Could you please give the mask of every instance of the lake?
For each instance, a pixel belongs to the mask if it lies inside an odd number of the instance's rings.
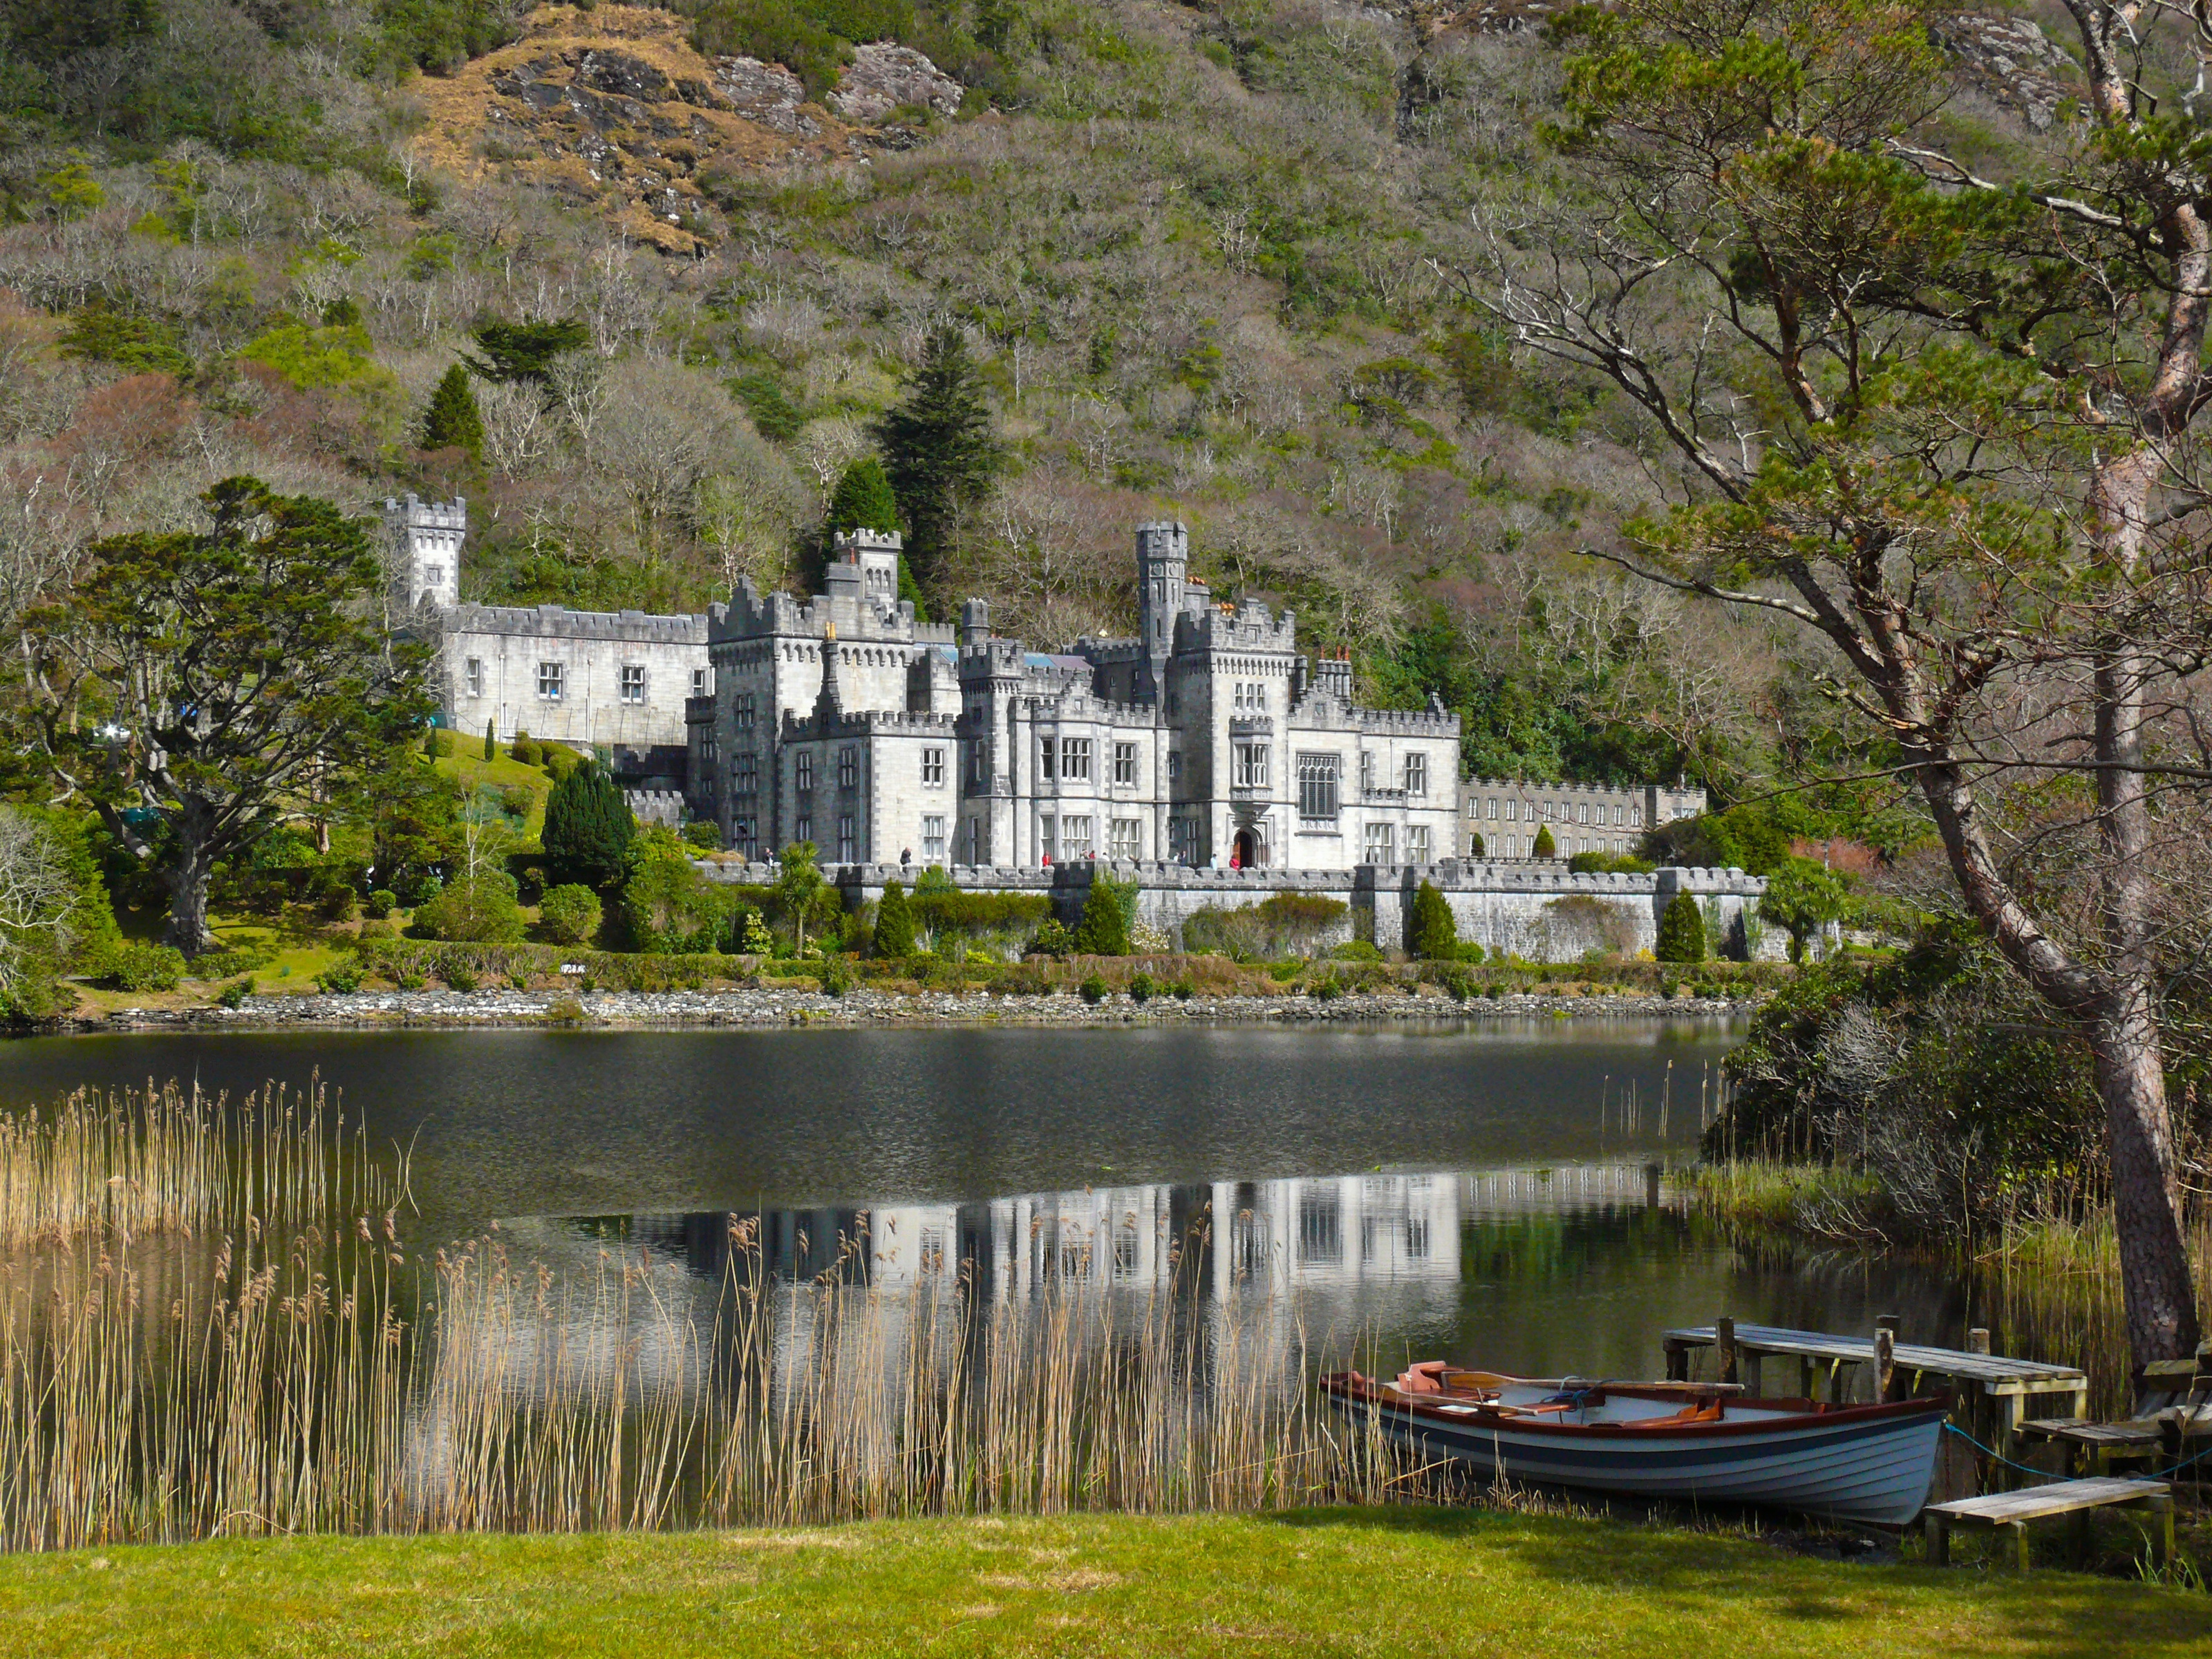
[[[1913,1264],[1750,1253],[1682,1206],[1663,1168],[1693,1158],[1705,1103],[1736,1030],[1723,1022],[1583,1020],[1415,1028],[844,1029],[766,1032],[545,1031],[141,1035],[21,1040],[0,1049],[0,1109],[27,1108],[80,1085],[135,1086],[170,1079],[237,1095],[273,1079],[300,1086],[319,1075],[380,1145],[410,1149],[416,1242],[432,1244],[498,1229],[510,1244],[561,1265],[624,1239],[708,1292],[721,1271],[730,1215],[759,1216],[771,1259],[787,1273],[813,1273],[866,1221],[865,1270],[887,1284],[964,1262],[994,1296],[1025,1296],[1057,1273],[1145,1291],[1163,1283],[1177,1244],[1204,1230],[1210,1243],[1182,1265],[1201,1296],[1249,1277],[1296,1293],[1316,1331],[1363,1334],[1385,1361],[1438,1356],[1536,1374],[1658,1375],[1662,1331],[1714,1317],[1858,1333],[1890,1311],[1922,1340],[1954,1340],[1969,1321],[1964,1288]]]

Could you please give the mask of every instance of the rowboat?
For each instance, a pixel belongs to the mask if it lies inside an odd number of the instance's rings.
[[[1387,1385],[1353,1371],[1332,1374],[1322,1382],[1331,1404],[1357,1425],[1369,1425],[1425,1462],[1449,1461],[1489,1477],[1689,1502],[1767,1505],[1874,1526],[1902,1527],[1920,1511],[1929,1491],[1948,1400],[1938,1396],[1870,1405],[1829,1405],[1806,1400],[1744,1399],[1734,1385],[1522,1378],[1430,1362],[1415,1365]]]

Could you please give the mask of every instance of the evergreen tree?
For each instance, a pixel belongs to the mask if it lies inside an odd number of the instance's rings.
[[[550,793],[542,836],[543,848],[560,875],[603,888],[622,880],[636,823],[617,784],[595,763],[588,761],[575,766]]]
[[[1536,859],[1551,859],[1556,857],[1556,843],[1548,825],[1540,826],[1531,847],[1531,857]]]
[[[457,447],[463,449],[475,460],[481,461],[484,437],[480,413],[470,386],[468,373],[457,364],[447,370],[433,393],[422,420],[419,434],[420,448],[429,451]]]
[[[899,528],[897,504],[891,485],[878,458],[868,453],[850,463],[842,474],[831,497],[825,527],[831,534],[861,529],[895,533]]]
[[[495,720],[488,720],[485,732],[483,759],[488,763],[493,761],[496,754],[495,729]]]
[[[933,331],[903,402],[885,414],[874,433],[885,457],[885,469],[910,531],[908,546],[919,577],[926,583],[938,573],[958,510],[981,498],[1001,461],[1001,451],[993,434],[980,371],[969,356],[961,331],[948,324]]]
[[[549,380],[556,358],[589,344],[591,335],[584,324],[570,319],[555,321],[516,324],[492,323],[477,330],[474,337],[483,356],[480,358],[463,355],[463,362],[481,378],[499,382],[544,384]]]
[[[1662,915],[1657,935],[1655,956],[1662,962],[1692,963],[1705,962],[1708,954],[1703,912],[1694,897],[1686,891],[1677,893]]]
[[[1127,913],[1115,884],[1095,874],[1073,938],[1074,949],[1080,953],[1102,956],[1123,956],[1130,953]]]
[[[875,931],[875,951],[878,957],[895,958],[914,955],[916,944],[912,911],[902,884],[895,878],[887,884],[879,904]]]
[[[1469,848],[1469,857],[1475,859],[1481,859],[1486,856],[1486,845],[1484,838],[1479,832],[1470,833]]]
[[[1455,921],[1448,900],[1432,883],[1424,879],[1418,889],[1413,909],[1412,935],[1413,953],[1422,958],[1438,961],[1455,959],[1460,950]]]

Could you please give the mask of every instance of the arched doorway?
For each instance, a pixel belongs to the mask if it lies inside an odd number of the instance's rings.
[[[1236,867],[1248,869],[1256,867],[1259,862],[1257,838],[1253,830],[1247,829],[1237,831],[1234,842],[1233,856]]]

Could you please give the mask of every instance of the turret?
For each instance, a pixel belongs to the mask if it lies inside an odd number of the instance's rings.
[[[394,599],[401,611],[411,611],[422,604],[448,610],[459,605],[459,573],[467,523],[465,498],[457,497],[451,502],[423,502],[411,492],[400,500],[386,500],[383,515],[390,541],[390,580]]]
[[[1173,648],[1176,618],[1183,607],[1188,565],[1188,531],[1182,521],[1158,521],[1139,526],[1136,534],[1140,638],[1146,659],[1147,682],[1139,687],[1140,693],[1158,699],[1165,685],[1165,664]]]

